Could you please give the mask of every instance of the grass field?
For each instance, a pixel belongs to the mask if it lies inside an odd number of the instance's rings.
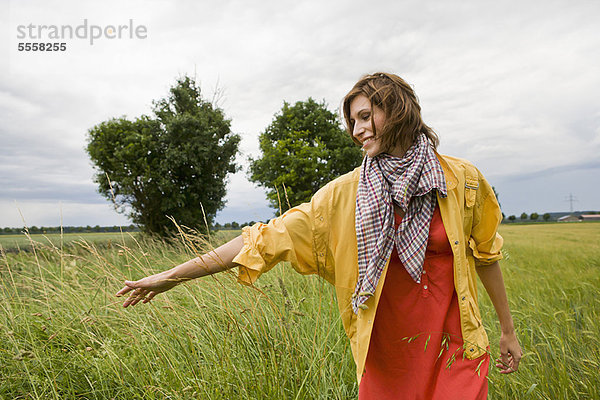
[[[29,251],[32,247],[32,241],[41,246],[54,246],[60,248],[62,244],[67,244],[80,241],[84,241],[91,243],[101,244],[105,246],[109,246],[113,244],[130,244],[132,237],[136,237],[137,232],[126,233],[112,232],[100,232],[96,233],[67,233],[62,235],[58,233],[46,234],[33,234],[27,237],[25,234],[11,235],[0,235],[0,246],[6,251],[24,250]]]
[[[137,278],[184,261],[207,248],[208,244],[198,241],[170,244],[138,236],[113,238],[109,246],[83,234],[79,239],[61,247],[36,238],[33,252],[2,252],[0,262],[0,399],[167,399],[348,399],[357,398],[354,365],[338,314],[332,287],[317,278],[300,276],[281,265],[261,278],[255,289],[239,285],[231,272],[181,286],[157,298],[150,304],[124,310],[114,294],[126,278]],[[503,269],[515,323],[525,354],[518,373],[506,376],[490,371],[490,399],[599,399],[600,391],[600,224],[544,224],[501,227],[505,242]],[[497,355],[498,324],[486,293],[480,290],[480,301],[493,355]],[[211,239],[214,245],[234,235],[233,231]]]
[[[44,234],[32,234],[28,236],[24,234],[6,235],[0,235],[0,248],[7,252],[22,251],[30,251],[32,246],[47,247],[47,246],[61,248],[61,244],[66,245],[79,242],[93,243],[101,247],[122,246],[134,245],[135,239],[142,235],[138,232],[96,232],[94,233],[66,233],[62,235],[58,233]],[[224,230],[216,233],[216,238],[217,242],[225,238],[232,238],[242,230]]]

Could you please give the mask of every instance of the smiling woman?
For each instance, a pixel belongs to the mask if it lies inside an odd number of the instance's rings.
[[[348,131],[366,154],[360,167],[330,182],[318,191],[311,200],[264,224],[244,228],[242,235],[211,252],[166,271],[135,281],[127,281],[117,295],[129,294],[123,307],[147,302],[184,281],[239,267],[238,281],[252,286],[260,275],[285,260],[300,274],[318,274],[335,287],[340,314],[355,360],[360,399],[487,399],[489,358],[488,341],[479,312],[475,275],[479,276],[496,310],[501,327],[500,354],[496,364],[502,374],[517,371],[522,352],[516,336],[499,265],[503,240],[497,233],[501,212],[491,186],[470,162],[436,153],[437,135],[422,121],[418,101],[411,87],[397,75],[377,73],[361,78],[344,98],[343,109]]]
[[[379,73],[371,75],[371,79],[364,79],[358,82],[346,96],[344,100],[343,111],[349,133],[353,136],[356,143],[363,144],[361,138],[357,137],[361,129],[367,129],[356,116],[352,114],[353,108],[355,113],[361,113],[359,117],[370,122],[371,129],[365,137],[374,138],[382,142],[381,147],[393,155],[400,156],[414,143],[418,135],[423,134],[435,148],[440,142],[434,131],[424,123],[421,117],[421,109],[416,95],[408,83],[394,74]],[[372,112],[374,118],[369,118]]]
[[[350,101],[350,124],[353,138],[361,144],[363,150],[371,158],[381,153],[386,149],[380,137],[375,136],[377,131],[381,132],[385,121],[385,114],[381,108],[377,106],[372,106],[368,98],[363,95],[359,95]],[[386,150],[390,154],[399,157],[403,154],[402,149],[398,145]]]

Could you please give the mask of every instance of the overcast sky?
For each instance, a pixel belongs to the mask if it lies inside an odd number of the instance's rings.
[[[87,129],[109,118],[123,116],[131,119],[151,112],[151,101],[165,96],[177,78],[185,74],[196,76],[208,99],[217,86],[225,92],[220,104],[231,121],[233,130],[242,136],[240,161],[245,169],[230,178],[226,208],[217,215],[217,222],[263,220],[273,216],[262,191],[246,180],[246,158],[258,155],[258,137],[285,101],[292,102],[312,97],[327,102],[331,110],[338,110],[342,97],[363,74],[382,70],[397,73],[413,85],[420,99],[426,123],[433,127],[441,138],[440,152],[468,159],[475,163],[499,193],[505,215],[536,212],[569,211],[568,195],[573,194],[575,210],[600,210],[600,27],[600,1],[362,1],[101,1],[0,1],[1,40],[0,75],[0,226],[53,225],[107,225],[131,223],[98,194],[91,164],[85,151]],[[89,26],[129,25],[146,27],[145,38],[104,39],[63,39],[68,48],[63,52],[18,52],[18,43],[40,40],[18,37],[18,25],[82,25],[86,18]]]

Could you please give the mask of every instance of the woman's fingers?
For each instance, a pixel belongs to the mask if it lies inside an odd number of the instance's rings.
[[[139,281],[125,281],[126,286],[116,293],[116,296],[121,296],[126,294],[131,291],[132,291],[128,298],[127,298],[123,304],[123,307],[133,306],[137,304],[140,300],[144,300],[146,296],[150,290],[139,287]]]
[[[127,307],[130,305],[134,306],[136,304],[141,300],[144,299],[149,290],[140,288],[136,288],[125,301],[123,304],[123,307]]]
[[[125,280],[127,281],[124,281],[125,286],[115,294],[117,295],[115,296],[119,297],[137,288],[139,284],[139,281],[131,281]]]
[[[518,361],[511,355],[506,355],[506,357],[505,358],[502,354],[500,358],[496,359],[496,367],[500,369],[500,373],[506,374],[511,373],[517,371],[518,367]]]
[[[501,360],[505,367],[504,370],[510,369],[511,368],[511,364],[509,358],[509,353],[507,352],[505,353],[501,352]]]
[[[117,295],[115,296],[120,297],[125,294],[129,292],[133,288],[131,288],[127,286],[124,287],[115,294]]]
[[[115,294],[117,295],[115,296],[119,297],[125,294],[134,289],[133,287],[127,285],[127,282],[129,281],[127,281],[125,282],[126,286],[125,286]]]
[[[144,304],[149,302],[151,300],[156,296],[157,292],[151,292],[143,301]]]
[[[177,285],[178,282],[176,282],[171,279],[164,277],[164,274],[157,274],[135,281],[126,281],[124,282],[126,286],[116,293],[117,296],[121,296],[130,293],[128,297],[123,304],[123,307],[133,306],[140,302],[147,303],[158,294],[168,290]]]
[[[513,370],[516,371],[518,370],[518,367],[523,354],[521,348],[519,348],[518,353],[512,357],[514,362]]]
[[[141,293],[135,297],[131,304],[133,306],[135,306],[137,303],[145,298],[145,294]]]
[[[502,333],[500,340],[500,357],[495,361],[497,362],[496,367],[500,368],[500,373],[508,374],[517,371],[521,357],[523,353],[514,331],[507,334]]]

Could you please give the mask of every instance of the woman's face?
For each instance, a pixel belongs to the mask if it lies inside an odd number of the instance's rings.
[[[385,119],[385,112],[380,108],[374,105],[372,110],[369,99],[363,95],[359,95],[350,102],[350,122],[354,124],[352,134],[362,145],[362,150],[371,158],[376,156],[384,152],[394,156],[401,157],[402,153],[399,148],[385,149],[382,144],[380,135],[383,130]],[[373,124],[375,127],[375,131],[378,132],[378,138],[373,131]]]

